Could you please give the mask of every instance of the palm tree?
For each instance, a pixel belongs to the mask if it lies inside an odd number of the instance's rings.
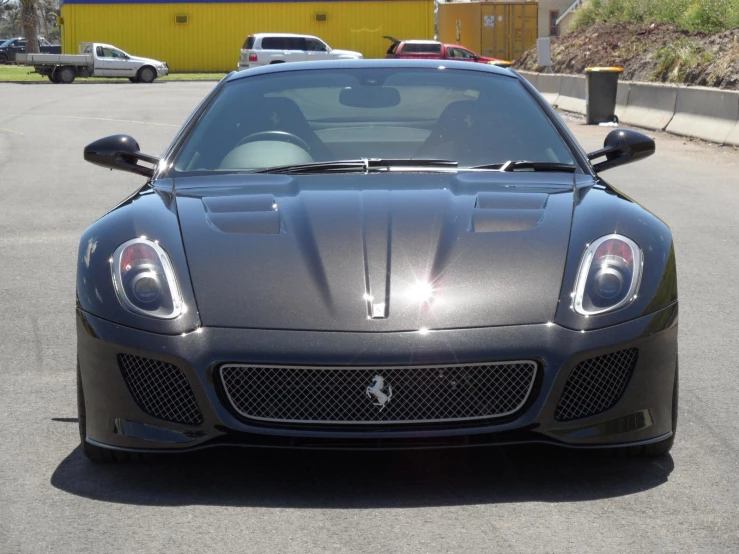
[[[37,0],[20,0],[21,10],[21,24],[23,28],[23,34],[27,41],[26,48],[26,53],[36,53],[40,52],[38,38],[38,25]]]
[[[8,3],[4,5],[0,5],[0,36],[17,36],[21,33],[20,18],[21,9],[18,4]],[[1,3],[4,0],[0,0]]]

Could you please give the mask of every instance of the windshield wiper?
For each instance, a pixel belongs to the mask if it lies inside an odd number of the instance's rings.
[[[389,171],[400,168],[411,170],[416,168],[431,169],[455,169],[459,163],[451,160],[427,159],[388,159],[374,158],[364,159],[342,160],[323,162],[319,162],[273,167],[255,171],[255,173],[286,174],[300,174],[354,172],[360,172],[364,173],[378,171]]]
[[[485,169],[511,172],[516,171],[534,171],[557,172],[573,172],[577,169],[575,165],[555,162],[535,162],[522,160],[516,161],[510,160],[505,162],[475,166],[468,169]]]

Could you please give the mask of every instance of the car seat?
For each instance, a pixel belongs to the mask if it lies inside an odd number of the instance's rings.
[[[293,100],[283,97],[264,97],[251,106],[247,115],[241,123],[240,141],[252,134],[267,131],[281,131],[291,133],[304,140],[310,147],[310,153],[312,158],[317,161],[323,161],[332,159],[331,152],[315,133],[297,104]]]

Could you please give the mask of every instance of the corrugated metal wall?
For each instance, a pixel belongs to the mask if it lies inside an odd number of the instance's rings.
[[[536,44],[538,32],[538,4],[534,2],[464,2],[466,3],[439,4],[439,41],[460,44],[482,55],[510,60],[514,60]]]
[[[367,0],[343,2],[198,3],[116,4],[63,4],[62,44],[64,53],[77,53],[78,42],[102,42],[115,45],[133,55],[155,58],[167,62],[173,72],[230,71],[236,69],[240,48],[248,34],[260,32],[286,32],[312,34],[321,37],[332,47],[359,51],[367,58],[383,57],[390,43],[382,35],[423,39],[433,38],[434,27],[433,0]],[[186,15],[188,23],[176,23],[177,15]],[[326,14],[326,22],[315,21],[318,13]]]

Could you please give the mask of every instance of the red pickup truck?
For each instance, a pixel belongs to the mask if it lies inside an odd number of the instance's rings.
[[[385,58],[404,59],[446,59],[498,65],[507,67],[511,65],[511,62],[499,59],[481,56],[462,46],[454,44],[445,44],[437,41],[425,40],[399,40],[393,37],[387,36],[382,37],[390,40],[392,44],[386,52]]]

